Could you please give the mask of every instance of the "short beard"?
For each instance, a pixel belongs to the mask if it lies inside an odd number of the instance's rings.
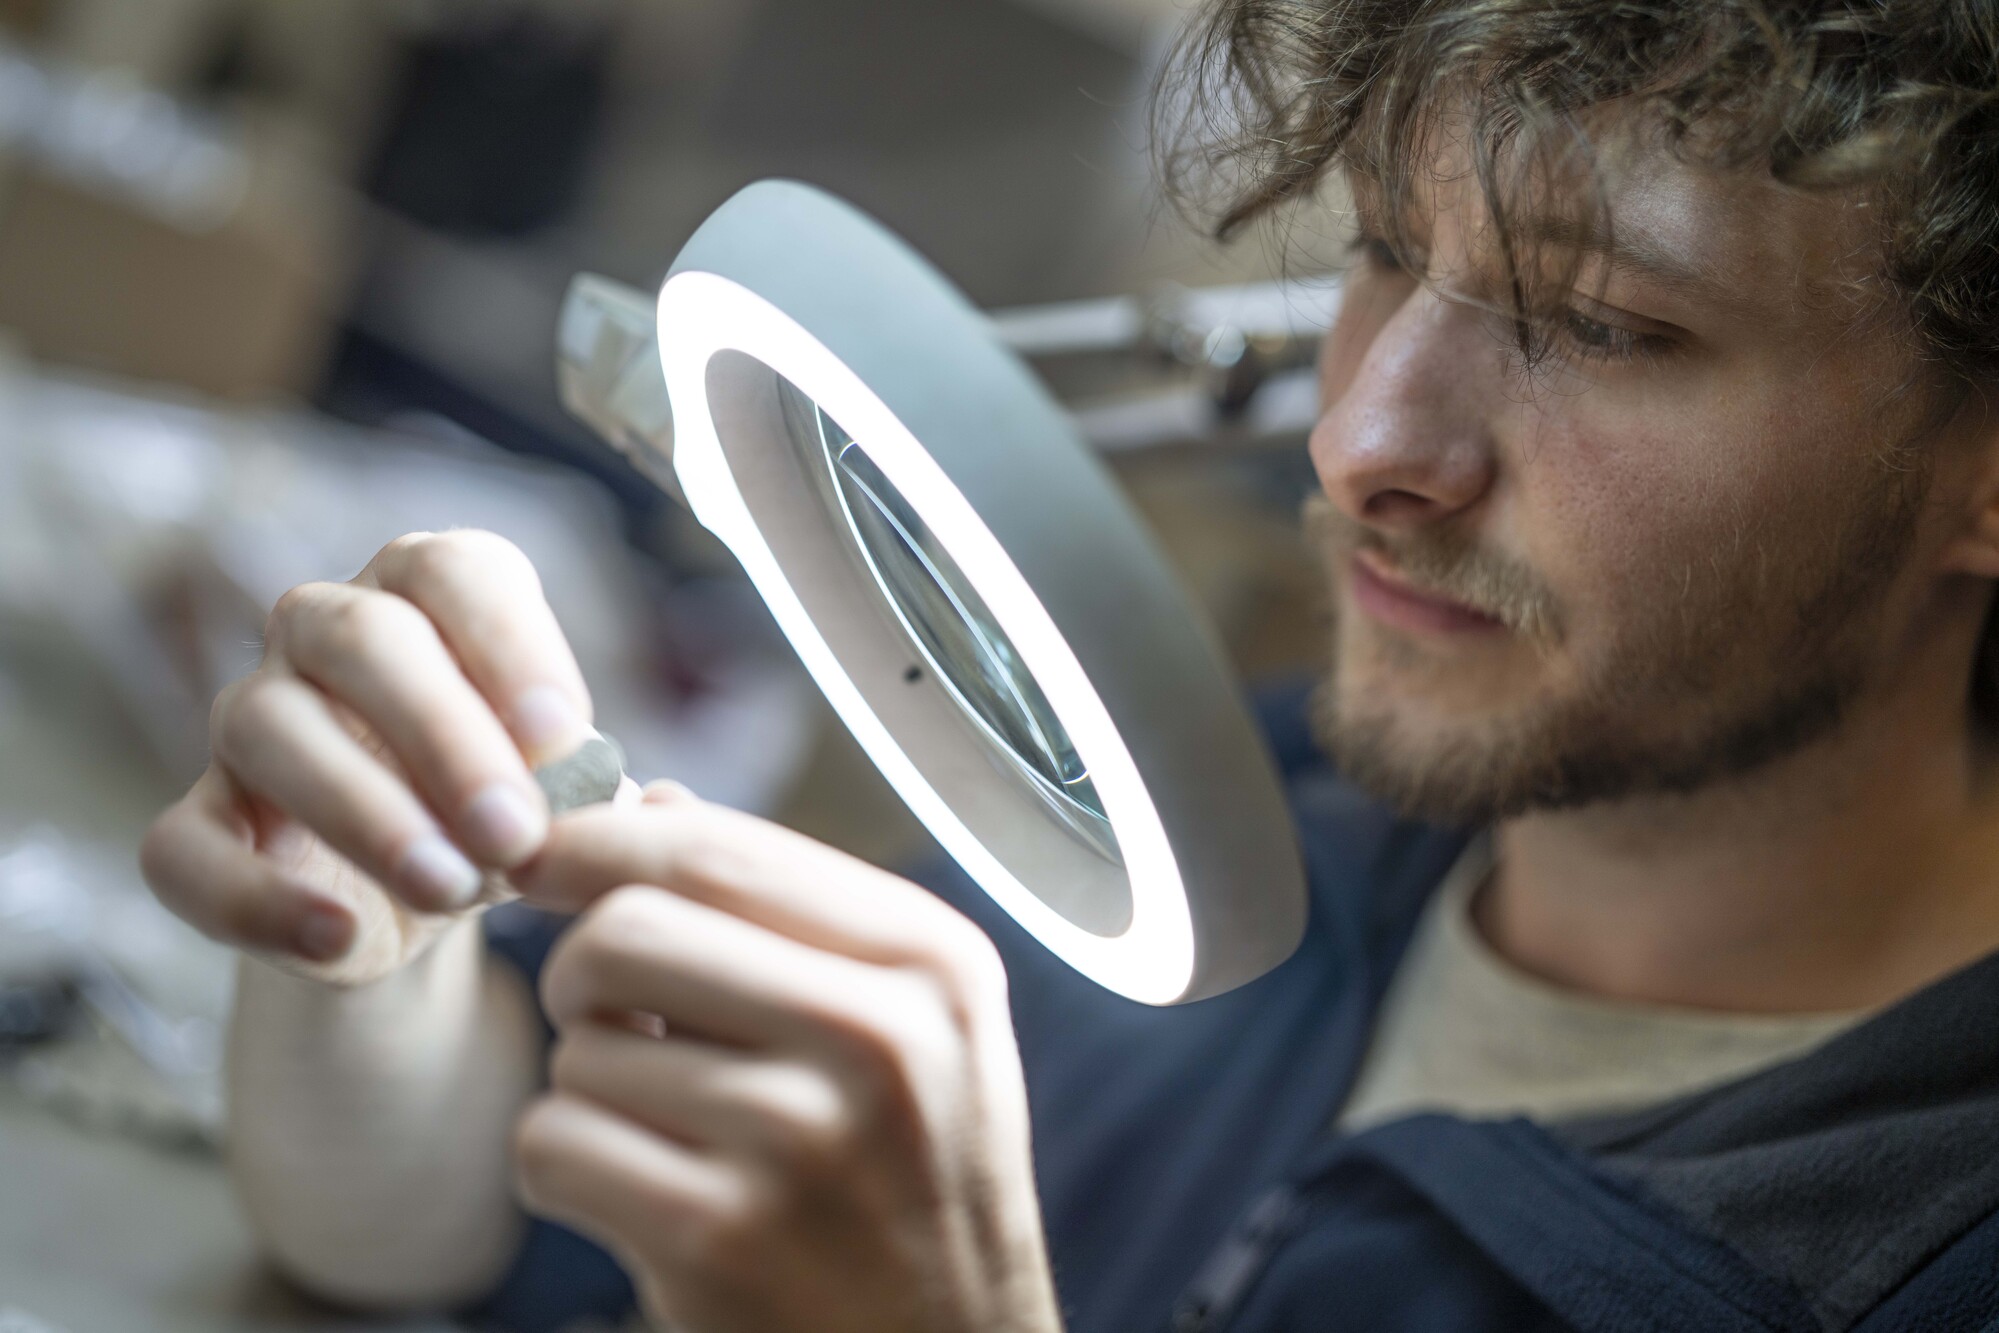
[[[1312,698],[1313,729],[1322,746],[1346,780],[1410,818],[1448,826],[1473,827],[1535,811],[1560,810],[1643,795],[1690,794],[1793,753],[1835,730],[1865,683],[1865,675],[1841,663],[1807,679],[1791,681],[1738,714],[1709,722],[1708,730],[1679,744],[1636,745],[1605,732],[1586,705],[1536,718],[1518,734],[1460,738],[1428,753],[1421,764],[1413,764],[1393,719],[1380,713],[1350,717],[1338,710],[1335,681],[1323,681]]]
[[[1349,781],[1410,817],[1465,828],[1540,810],[1559,810],[1647,795],[1690,794],[1751,772],[1834,733],[1868,685],[1881,604],[1915,539],[1928,471],[1877,475],[1871,493],[1851,501],[1829,540],[1813,552],[1789,553],[1795,568],[1809,560],[1814,576],[1799,580],[1783,603],[1771,604],[1769,588],[1746,573],[1753,556],[1670,614],[1633,635],[1570,697],[1488,725],[1470,724],[1441,743],[1414,748],[1391,708],[1367,708],[1342,698],[1336,666],[1313,696],[1312,724],[1319,743]],[[1333,578],[1340,577],[1346,552],[1377,540],[1315,497],[1306,522],[1328,553]],[[1552,605],[1527,624],[1502,615],[1516,634],[1561,622]],[[1477,552],[1429,557],[1429,567],[1481,564]],[[1646,721],[1663,716],[1689,719],[1666,735],[1648,734]],[[1469,571],[1448,586],[1468,591],[1480,581]],[[1334,664],[1339,662],[1337,613],[1333,633]]]

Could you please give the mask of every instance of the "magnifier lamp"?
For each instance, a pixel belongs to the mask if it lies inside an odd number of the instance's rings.
[[[684,246],[655,298],[589,274],[575,280],[560,319],[559,372],[564,402],[730,547],[826,698],[893,789],[969,876],[1039,942],[1104,987],[1147,1004],[1184,1003],[1261,976],[1295,948],[1307,911],[1296,838],[1273,766],[1210,633],[1121,492],[1060,409],[977,309],[895,236],[842,201],[796,182],[767,181],[746,188],[713,214]]]

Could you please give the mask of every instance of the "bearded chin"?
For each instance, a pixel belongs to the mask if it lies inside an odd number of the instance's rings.
[[[1667,578],[1624,599],[1635,613],[1590,664],[1577,663],[1562,691],[1444,725],[1423,725],[1403,710],[1405,690],[1369,691],[1370,675],[1418,686],[1427,656],[1405,641],[1359,629],[1349,646],[1336,584],[1359,527],[1324,505],[1308,506],[1305,520],[1333,575],[1332,671],[1314,695],[1311,723],[1321,746],[1347,779],[1410,817],[1467,827],[1534,812],[1660,795],[1687,795],[1744,776],[1834,733],[1875,678],[1889,591],[1912,553],[1928,475],[1927,452],[1905,469],[1862,468],[1838,498],[1801,520],[1742,542],[1709,542],[1704,549],[1740,549],[1744,557],[1701,578]],[[1524,603],[1547,601],[1530,570],[1486,581]],[[1349,647],[1373,658],[1342,680],[1339,669]],[[1509,634],[1560,621],[1558,616],[1509,620]],[[1547,652],[1574,651],[1574,640],[1540,645]],[[1771,569],[1788,571],[1786,580],[1762,578]]]
[[[1700,727],[1665,737],[1647,736],[1614,697],[1625,690],[1569,701],[1523,717],[1468,723],[1441,737],[1416,738],[1392,708],[1342,696],[1336,672],[1320,682],[1310,707],[1313,732],[1345,780],[1412,819],[1467,827],[1547,809],[1567,809],[1644,795],[1686,795],[1753,771],[1834,731],[1861,686],[1861,672],[1825,663],[1807,676],[1790,675],[1723,711],[1710,711]]]

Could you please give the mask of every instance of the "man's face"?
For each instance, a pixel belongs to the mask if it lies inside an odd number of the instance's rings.
[[[1606,182],[1617,254],[1583,252],[1578,282],[1546,368],[1521,371],[1483,200],[1469,175],[1445,161],[1414,207],[1423,281],[1364,244],[1321,361],[1323,412],[1310,444],[1323,489],[1307,516],[1327,555],[1334,608],[1333,670],[1318,700],[1321,734],[1350,777],[1421,815],[1464,822],[1651,791],[1690,791],[1795,749],[1835,728],[1851,700],[1883,680],[1921,632],[1946,528],[1933,449],[1910,448],[1935,400],[1906,386],[1913,361],[1893,319],[1864,319],[1873,230],[1866,208],[1844,198],[1806,196],[1658,158],[1638,160]],[[1371,199],[1357,182],[1364,234]]]

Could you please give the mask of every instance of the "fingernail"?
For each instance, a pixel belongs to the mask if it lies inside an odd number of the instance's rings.
[[[344,954],[351,943],[352,921],[345,911],[330,904],[318,903],[308,907],[297,927],[295,937],[296,948],[300,955],[312,961],[330,962]]]
[[[551,685],[540,685],[526,690],[515,701],[511,720],[515,737],[534,758],[548,757],[544,752],[556,747],[574,745],[589,732],[589,726],[567,693]]]
[[[399,879],[409,892],[415,905],[435,911],[457,911],[469,906],[480,890],[481,876],[476,866],[439,833],[428,833],[416,839],[405,853],[399,868]]]
[[[497,781],[480,791],[466,807],[463,823],[473,843],[504,865],[511,866],[525,859],[539,847],[547,831],[547,819],[541,807],[512,785]]]

